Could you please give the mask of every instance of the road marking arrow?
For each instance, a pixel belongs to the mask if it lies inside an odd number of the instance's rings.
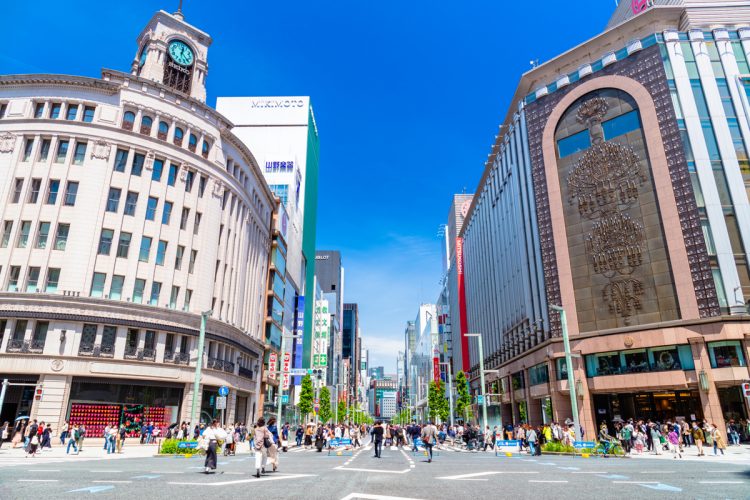
[[[131,478],[133,479],[155,479],[160,477],[160,475],[142,475],[140,476],[135,476]]]
[[[651,484],[647,484],[635,483],[650,489],[662,491],[676,492],[680,492],[683,490],[680,488],[661,483],[655,485]]]
[[[96,493],[109,490],[114,489],[114,486],[110,485],[104,485],[100,486],[92,486],[84,488],[68,491],[69,493],[72,492],[83,492]]]

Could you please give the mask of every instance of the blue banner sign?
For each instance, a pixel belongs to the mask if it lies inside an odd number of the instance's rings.
[[[331,447],[345,446],[349,446],[352,444],[352,440],[347,438],[342,438],[338,439],[333,439],[329,442]]]
[[[589,448],[594,448],[596,447],[596,443],[592,441],[574,441],[573,444],[574,448],[578,449]]]
[[[178,449],[193,449],[197,448],[198,444],[196,441],[182,441],[178,443]]]
[[[495,443],[497,447],[518,447],[520,441],[516,440],[496,440],[496,443]]]

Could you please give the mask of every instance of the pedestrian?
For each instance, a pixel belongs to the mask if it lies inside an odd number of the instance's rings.
[[[65,442],[68,437],[69,429],[69,425],[68,421],[65,421],[61,427],[60,430],[60,439],[61,445],[65,446]]]
[[[680,443],[680,436],[677,431],[674,427],[669,433],[667,437],[670,449],[673,455],[673,458],[677,459],[679,457],[681,460],[682,456],[682,451]]]
[[[437,442],[437,429],[434,424],[433,421],[429,421],[427,425],[424,426],[421,432],[421,438],[424,445],[428,453],[428,458],[427,462],[430,463],[432,462],[433,454],[433,447]]]
[[[301,425],[299,425],[296,430],[295,434],[296,442],[296,446],[299,447],[302,445],[302,441],[304,437],[304,431]]]
[[[714,455],[717,456],[717,450],[721,451],[721,454],[724,455],[724,450],[727,446],[723,436],[720,431],[715,424],[712,424],[712,432]]]
[[[657,425],[651,423],[649,431],[653,448],[653,454],[658,455],[662,455],[663,446],[661,442],[662,436]]]
[[[272,465],[274,473],[277,470],[279,462],[279,453],[278,453],[280,441],[275,417],[271,417],[268,422],[267,428],[269,432],[272,436],[273,441],[271,446],[267,448],[268,460]]]
[[[609,436],[607,425],[603,421],[600,427],[599,436],[600,442],[602,442],[604,446],[604,458],[608,457],[609,450],[612,443],[614,439],[610,434]]]
[[[124,424],[121,424],[119,427],[117,436],[116,437],[116,452],[121,455],[124,443],[127,436],[127,430]]]
[[[116,422],[109,428],[108,439],[107,454],[115,453],[116,448],[116,444],[119,433],[119,427]]]
[[[381,421],[376,421],[371,431],[372,439],[374,443],[374,451],[375,453],[374,458],[381,458],[383,440],[384,436],[384,430]]]
[[[358,427],[355,425],[351,427],[350,433],[350,437],[352,441],[352,445],[355,449],[361,446],[361,444],[359,440],[360,436],[360,432]]]
[[[536,430],[532,427],[530,427],[526,435],[526,439],[528,443],[529,447],[529,455],[536,455],[536,448],[538,439]]]
[[[256,423],[253,435],[255,454],[255,464],[256,472],[255,477],[260,479],[261,473],[265,473],[265,466],[268,459],[268,453],[267,449],[273,445],[272,441],[273,437],[267,428],[264,417],[260,417]]]
[[[219,441],[224,441],[226,438],[226,433],[218,425],[218,419],[213,419],[209,427],[205,429],[202,436],[203,442],[203,447],[206,451],[206,458],[204,464],[206,474],[215,472],[217,465],[217,448],[219,445]]]
[[[698,452],[698,456],[704,456],[703,447],[704,438],[704,434],[702,430],[695,421],[692,424],[691,436],[697,448]]]
[[[314,431],[314,424],[312,421],[306,426],[305,433],[305,439],[304,443],[305,449],[307,449],[311,448],[313,443],[312,443]]]
[[[9,439],[10,431],[9,423],[7,420],[0,429],[0,448],[2,448],[2,444]]]
[[[77,443],[79,439],[79,435],[80,431],[78,425],[73,425],[72,430],[71,436],[68,440],[68,446],[67,444],[66,454],[70,454],[70,449],[72,446],[76,455],[80,452],[78,448]]]
[[[77,440],[78,452],[82,451],[82,447],[86,434],[86,429],[85,424],[81,424],[79,427],[79,436]]]
[[[46,425],[43,430],[41,439],[40,448],[43,452],[45,448],[50,451],[52,450],[51,444],[52,430],[50,423]]]
[[[38,447],[40,443],[40,439],[38,430],[38,426],[37,429],[33,431],[29,434],[29,442],[26,449],[27,453],[26,458],[30,455],[33,459],[35,457]]]

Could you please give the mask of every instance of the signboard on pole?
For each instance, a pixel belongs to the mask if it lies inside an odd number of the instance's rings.
[[[224,396],[220,396],[215,399],[216,409],[217,409],[221,410],[226,409],[227,398]]]
[[[218,391],[219,396],[225,397],[228,396],[229,392],[229,388],[226,386],[221,386]]]
[[[319,300],[315,303],[314,326],[313,351],[313,367],[319,368],[323,368],[327,367],[327,355],[329,339],[329,323],[330,319],[329,304],[327,300]]]
[[[291,376],[303,376],[307,375],[309,370],[304,368],[291,368],[289,372]]]
[[[290,386],[291,376],[289,372],[291,365],[291,355],[288,351],[283,354],[283,384],[282,386],[284,390],[288,390]]]
[[[276,375],[275,373],[277,365],[277,354],[274,352],[270,352],[269,355],[269,368],[268,366],[269,371],[268,378],[272,379],[276,379]]]
[[[441,377],[440,376],[440,369],[439,358],[435,357],[433,359],[433,374],[434,380],[436,383],[440,382]]]

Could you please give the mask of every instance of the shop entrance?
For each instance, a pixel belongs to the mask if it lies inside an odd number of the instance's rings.
[[[737,421],[748,418],[747,408],[744,397],[740,386],[736,384],[736,386],[717,388],[717,390],[722,410],[722,414],[727,422],[731,419]]]
[[[34,386],[12,386],[8,385],[2,407],[0,410],[0,425],[7,421],[12,425],[17,417],[30,415],[34,394]],[[0,383],[7,378],[10,383],[30,383],[34,384],[38,382],[37,376],[30,376],[6,375],[0,374]]]
[[[627,420],[631,418],[664,422],[677,419],[694,420],[701,420],[703,416],[700,400],[700,396],[697,391],[677,391],[672,392],[637,393],[633,394],[594,394],[594,402],[595,416],[597,427],[604,421],[610,426],[615,419]]]

